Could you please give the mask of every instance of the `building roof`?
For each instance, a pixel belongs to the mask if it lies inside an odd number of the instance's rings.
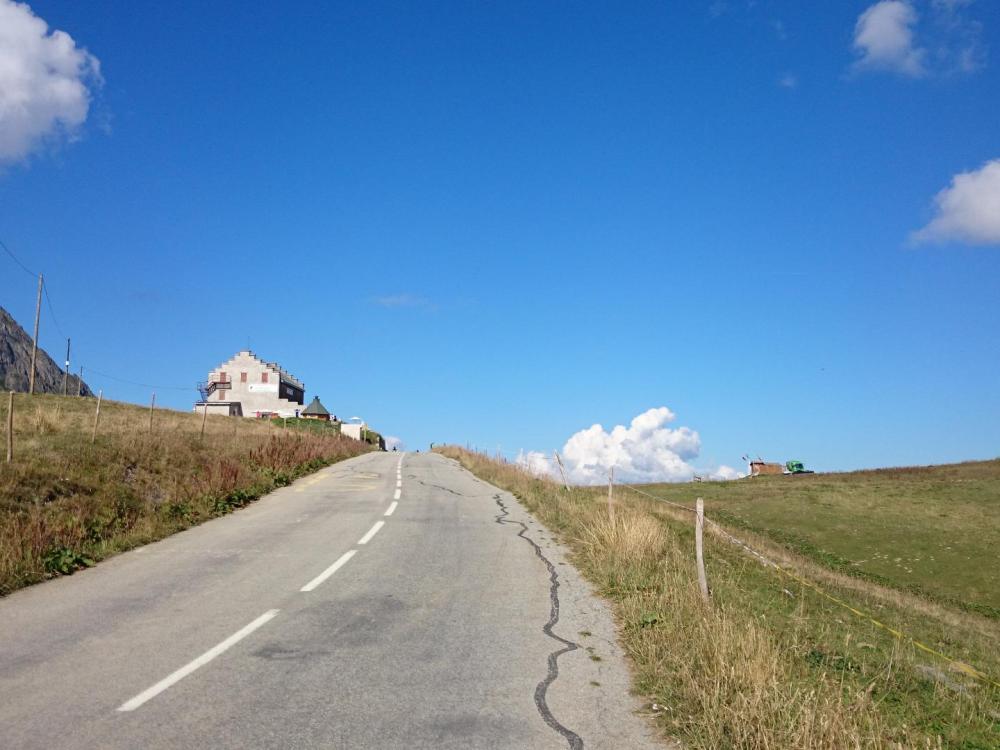
[[[246,354],[251,357],[265,367],[270,369],[278,374],[280,380],[289,384],[303,391],[305,390],[305,386],[303,382],[289,373],[276,362],[268,362],[263,359],[252,351],[248,349],[242,349],[234,356],[239,356],[239,354]],[[216,371],[227,365],[234,357],[222,364]],[[208,378],[211,380],[211,373]]]
[[[321,403],[317,395],[314,398],[310,404],[301,412],[302,415],[315,416],[330,416],[330,413]]]
[[[280,379],[304,391],[304,384],[284,369],[276,362],[268,362],[266,365],[277,370]]]

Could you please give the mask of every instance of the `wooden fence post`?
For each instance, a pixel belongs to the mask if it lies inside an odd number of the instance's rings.
[[[92,435],[92,445],[96,440],[96,438],[99,422],[103,394],[103,390],[99,390]]]
[[[614,470],[612,466],[609,472],[608,501],[608,506],[609,520],[613,526],[615,522],[615,515],[613,493],[613,486]]]
[[[208,401],[206,400],[204,404],[203,413],[203,417],[201,425],[200,439],[203,440],[205,432],[205,427],[207,419]]]
[[[43,276],[39,273],[35,321],[34,326],[34,335],[32,341],[31,361],[30,364],[31,368],[29,378],[29,395],[33,395],[35,390],[37,356],[40,314],[41,305],[43,290]]]
[[[699,586],[703,600],[707,603],[709,600],[709,591],[704,563],[703,544],[704,518],[704,503],[702,498],[697,498],[696,505],[696,527],[695,531],[696,559]]]
[[[149,420],[148,430],[151,434],[153,430],[153,424],[155,404],[156,399],[155,392],[153,392],[151,402],[149,416]]]
[[[13,433],[14,425],[13,421],[14,399],[14,391],[10,391],[8,401],[7,429],[6,452],[6,462],[11,463],[13,459]]]
[[[558,466],[561,475],[563,480],[564,488],[568,491],[570,490],[565,473],[563,464],[560,457],[558,453],[554,451],[554,456]]]

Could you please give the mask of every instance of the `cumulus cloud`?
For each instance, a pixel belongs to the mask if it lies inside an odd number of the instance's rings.
[[[985,163],[980,169],[955,175],[949,186],[939,192],[935,198],[936,215],[928,225],[911,236],[917,242],[959,241],[974,244],[1000,244],[1000,158]]]
[[[714,470],[698,470],[689,462],[699,455],[701,444],[699,433],[687,427],[673,428],[666,426],[675,420],[675,414],[665,406],[650,409],[634,418],[629,426],[619,425],[607,431],[598,423],[569,437],[561,453],[567,477],[571,483],[588,485],[607,483],[609,469],[614,467],[616,479],[628,483],[689,481],[696,475],[710,478],[727,479],[741,477],[739,471],[722,465]],[[558,477],[560,472],[549,456],[539,452],[522,452],[518,457],[518,463],[536,474]]]
[[[881,0],[865,10],[857,20],[854,35],[854,48],[860,56],[855,63],[855,70],[880,69],[889,70],[915,77],[925,74],[924,60],[927,51],[914,45],[914,29],[919,16],[908,0]]]
[[[85,50],[79,47],[67,33],[57,30],[49,31],[46,22],[36,16],[28,5],[7,0],[0,0],[0,164],[20,161],[45,142],[74,138],[87,117],[91,99],[91,88],[101,84],[99,61]]]

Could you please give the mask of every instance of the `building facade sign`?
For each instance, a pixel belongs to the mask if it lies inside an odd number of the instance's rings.
[[[248,385],[248,390],[251,392],[266,392],[277,393],[279,388],[278,383],[253,383]]]

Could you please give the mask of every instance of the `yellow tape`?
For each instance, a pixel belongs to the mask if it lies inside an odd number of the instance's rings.
[[[904,633],[881,622],[870,615],[827,593],[812,582],[786,570],[722,528],[718,523],[706,518],[706,522],[717,530],[731,542],[741,546],[766,564],[772,566],[780,572],[863,619],[888,632],[898,639],[907,641],[923,651],[943,659],[965,674],[1000,689],[1000,684],[981,671],[970,665],[952,658]],[[672,502],[637,489],[628,485],[619,485],[652,499],[691,512],[696,512],[695,509]]]
[[[974,678],[999,688],[1000,684],[981,671],[970,665],[952,658],[904,633],[881,622],[870,615],[859,610],[845,602],[819,588],[816,584],[793,573],[772,562],[773,566],[781,573],[801,584],[810,588],[817,593],[880,628],[888,632],[898,639],[908,641],[921,650],[947,661],[960,671]]]

